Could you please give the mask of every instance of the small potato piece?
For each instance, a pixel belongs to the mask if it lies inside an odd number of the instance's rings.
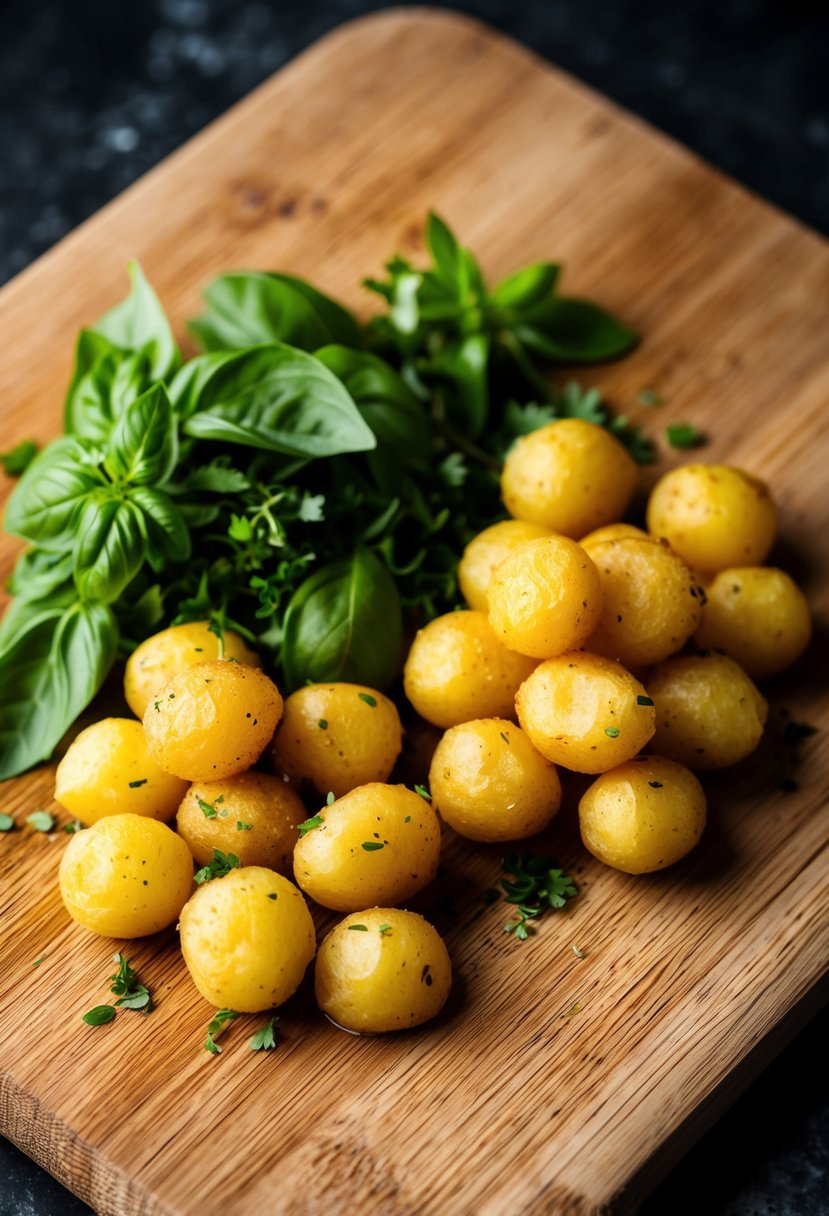
[[[789,575],[778,569],[765,567],[729,568],[719,573],[706,589],[707,600],[696,636],[697,643],[704,648],[724,651],[737,662],[752,679],[761,679],[778,674],[793,664],[807,647],[811,637],[811,620],[809,606],[805,596]]]
[[[621,665],[607,658],[584,652],[572,652],[542,663],[520,688],[516,703],[520,724],[537,750],[554,763],[576,772],[597,773],[606,771],[630,759],[640,751],[655,733],[655,714],[653,703],[642,684]]]
[[[450,728],[444,735],[435,752],[429,778],[432,804],[443,820],[461,835],[477,841],[504,842],[528,838],[546,827],[558,811],[561,801],[561,785],[555,767],[536,750],[522,730],[507,720],[494,718],[473,721]]]
[[[176,826],[198,864],[203,867],[214,859],[214,850],[236,854],[243,866],[260,866],[288,875],[292,873],[293,850],[298,838],[297,826],[306,818],[305,808],[297,793],[278,776],[249,771],[219,781],[194,783],[187,791],[178,810]]]
[[[191,782],[217,780],[242,772],[253,765],[272,737],[283,708],[282,698],[275,684],[260,670],[237,662],[214,660],[183,669],[160,691],[145,713],[144,727],[150,752],[164,770]]]
[[[580,419],[566,419],[550,423],[519,439],[507,455],[501,478],[502,498],[509,513],[516,518],[542,525],[558,533],[574,538],[617,520],[624,514],[636,486],[637,466],[622,445],[604,428]]]
[[[524,543],[550,535],[550,530],[538,524],[512,519],[493,524],[474,537],[465,548],[458,567],[458,577],[461,591],[470,609],[488,612],[487,590],[496,567]]]
[[[410,649],[404,672],[404,684],[406,695],[417,713],[433,724],[444,728],[482,716],[510,717],[514,712],[514,700],[518,687],[534,668],[534,661],[501,645],[484,613],[464,610],[446,614],[435,619],[418,632]]]
[[[143,718],[148,706],[162,688],[185,667],[222,657],[220,638],[209,629],[209,621],[194,621],[170,627],[146,639],[136,648],[127,661],[124,679],[124,693],[129,706],[138,718]],[[253,667],[261,667],[260,658],[248,648],[240,636],[227,629],[224,633],[224,658],[238,661]]]
[[[615,523],[596,529],[580,539],[579,544],[589,552],[592,546],[607,541],[628,538],[648,539],[648,533],[636,526],[625,523]]]
[[[315,932],[312,918],[301,892],[285,877],[265,867],[247,866],[208,882],[198,889],[182,910],[180,920],[181,949],[192,979],[200,994],[214,1006],[250,1013],[265,1011],[284,1003],[297,989],[315,952]]]
[[[584,794],[579,805],[579,821],[582,840],[589,851],[603,863],[629,874],[639,874],[658,871],[679,861],[698,843],[706,823],[706,798],[698,779],[686,767],[659,756],[641,756],[601,775]]]
[[[761,739],[768,712],[768,704],[740,666],[724,655],[710,654],[702,656],[673,657],[656,667],[649,678],[648,688],[656,707],[656,729],[653,740],[654,750],[696,770],[720,769],[736,763],[755,750]]]
[[[647,537],[628,537],[592,544],[590,551],[601,581],[602,612],[599,624],[587,643],[591,651],[616,659],[629,668],[658,662],[679,650],[694,632],[701,618],[702,595],[688,566],[666,545]]]
[[[313,684],[299,689],[286,698],[282,720],[270,752],[275,769],[300,787],[307,785],[323,797],[331,790],[338,798],[360,785],[387,780],[401,749],[402,729],[397,709],[392,701],[377,690],[362,685],[343,683]]]
[[[714,572],[734,566],[759,564],[764,561],[775,539],[777,524],[776,509],[766,484],[745,471],[727,465],[682,465],[664,475],[653,488],[647,508],[647,527],[653,535],[667,539],[670,545],[691,567],[707,572]]]
[[[550,658],[581,646],[597,626],[601,611],[601,591],[598,573],[591,559],[575,541],[563,536],[550,536],[524,545],[499,565],[491,581],[488,594],[490,623],[498,640],[513,651],[539,659]]]
[[[403,786],[372,783],[358,788],[317,812],[320,822],[299,839],[294,852],[294,873],[301,888],[320,905],[347,913],[373,904],[397,904],[411,897],[429,883],[436,873],[440,849],[440,828],[435,812],[425,799]]]
[[[373,908],[347,916],[326,936],[320,947],[315,967],[316,999],[322,1011],[337,1025],[347,1030],[360,1033],[382,1033],[414,1027],[434,1017],[444,1005],[451,987],[451,964],[445,944],[434,928],[418,914],[395,908]]]
[[[185,842],[166,825],[145,816],[127,813],[105,816],[88,829],[75,833],[68,842],[60,865],[59,880],[61,896],[69,915],[82,926],[102,936],[131,939],[153,934],[175,923],[193,888],[193,861]]]
[[[186,782],[162,770],[149,753],[142,724],[132,719],[106,718],[86,728],[73,740],[59,764],[56,773],[55,800],[71,814],[88,826],[109,815],[131,813],[162,821],[171,819],[186,789]]]

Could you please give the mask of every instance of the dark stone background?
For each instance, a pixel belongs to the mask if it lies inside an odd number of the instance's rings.
[[[322,33],[359,13],[387,6],[354,0],[311,0],[298,4],[267,0],[7,0],[0,11],[0,280],[10,277]],[[829,226],[829,8],[758,0],[686,0],[680,8],[634,0],[460,0],[455,6],[489,21],[653,122],[779,205],[820,229]],[[824,1012],[808,1027],[678,1166],[641,1210],[641,1216],[678,1216],[691,1212],[730,1216],[827,1216],[829,1212],[829,1104],[824,1068],[829,1019]],[[4,1141],[0,1140],[0,1216],[78,1216],[88,1210]]]

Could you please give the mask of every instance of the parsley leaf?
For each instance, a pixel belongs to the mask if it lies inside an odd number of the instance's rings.
[[[44,811],[36,811],[27,816],[26,821],[34,830],[43,833],[47,833],[51,832],[55,825],[54,817],[48,812]]]
[[[701,430],[692,424],[676,424],[668,424],[665,431],[666,439],[670,446],[676,449],[687,450],[693,449],[703,445],[706,441],[705,436]]]
[[[547,909],[560,909],[578,893],[574,880],[563,872],[550,857],[530,853],[506,855],[502,863],[505,876],[502,880],[504,899],[518,908],[518,915],[504,926],[504,930],[523,942],[533,931],[531,923]]]
[[[227,1023],[236,1019],[240,1016],[238,1012],[228,1009],[217,1010],[209,1024],[204,1049],[211,1054],[217,1055],[222,1053],[222,1047],[215,1042],[215,1038],[221,1031]]]
[[[300,838],[304,837],[310,831],[324,823],[323,816],[317,815],[304,821],[297,826]]]
[[[266,1025],[252,1036],[250,1045],[252,1050],[256,1051],[265,1050],[273,1050],[276,1046],[276,1035],[279,1019],[277,1015],[273,1015],[267,1022]]]
[[[233,869],[240,867],[240,860],[238,856],[232,853],[226,854],[220,850],[214,848],[214,859],[195,873],[194,880],[198,886],[214,879],[223,877]]]

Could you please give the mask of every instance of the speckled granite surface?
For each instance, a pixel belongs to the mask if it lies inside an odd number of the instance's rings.
[[[0,281],[11,276],[326,30],[360,13],[387,6],[352,0],[145,0],[133,5],[94,0],[5,0],[0,18]],[[829,94],[826,69],[829,17],[826,6],[758,0],[687,0],[681,5],[650,5],[641,0],[461,0],[453,6],[484,18],[666,130],[765,196],[819,229],[829,229]],[[825,1012],[808,1027],[673,1172],[644,1206],[640,1216],[673,1216],[702,1212],[724,1216],[829,1216],[829,1089],[818,1061],[825,1059],[829,1017]],[[79,1216],[89,1210],[4,1141],[0,1140],[0,1216]]]

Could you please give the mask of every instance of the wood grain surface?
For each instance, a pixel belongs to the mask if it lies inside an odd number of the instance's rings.
[[[707,782],[712,820],[701,847],[685,863],[661,875],[636,879],[604,869],[585,855],[576,837],[572,793],[550,836],[549,846],[578,876],[583,894],[524,945],[503,933],[504,909],[480,901],[499,870],[497,853],[446,839],[446,872],[435,894],[453,892],[458,914],[435,916],[453,954],[458,978],[450,1006],[436,1024],[397,1038],[344,1036],[316,1014],[306,991],[285,1011],[280,1048],[267,1056],[248,1050],[249,1018],[228,1029],[221,1058],[201,1050],[210,1011],[185,974],[173,933],[132,945],[128,952],[157,995],[157,1010],[90,1030],[79,1016],[106,997],[113,945],[69,924],[54,882],[65,839],[20,828],[0,839],[0,1130],[106,1216],[212,1215],[535,1216],[630,1208],[819,998],[829,955],[825,729],[805,750],[796,794],[779,792],[778,709],[827,725],[820,699],[826,669],[829,257],[822,241],[630,116],[479,24],[437,11],[397,10],[349,24],[320,42],[0,292],[4,361],[1,448],[30,435],[45,441],[58,432],[75,333],[126,292],[125,262],[138,256],[182,336],[206,280],[229,267],[277,268],[305,275],[365,313],[370,302],[358,282],[396,248],[416,256],[426,210],[438,208],[496,276],[538,257],[563,260],[565,293],[593,297],[634,326],[645,338],[631,358],[582,377],[656,435],[669,420],[693,421],[711,436],[704,458],[737,462],[771,481],[781,506],[782,538],[777,558],[805,582],[818,618],[816,643],[796,671],[772,686],[772,737],[752,761]],[[52,804],[52,769],[46,766],[2,788],[2,809],[18,817]],[[644,386],[659,390],[668,403],[660,411],[641,409],[635,399]],[[17,545],[0,536],[0,571],[9,571]],[[643,475],[643,488],[670,459]]]

